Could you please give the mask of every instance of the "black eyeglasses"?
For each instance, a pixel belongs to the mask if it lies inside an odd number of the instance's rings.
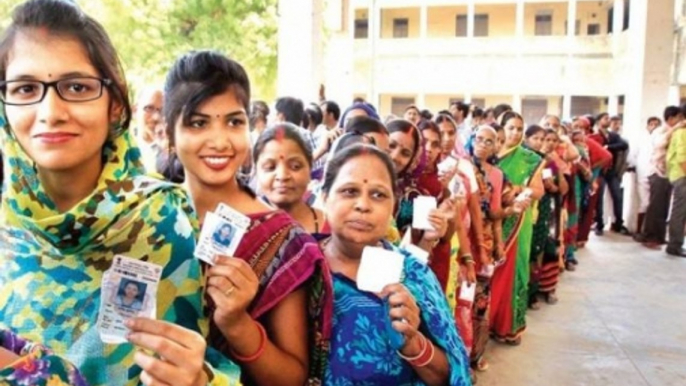
[[[42,102],[49,88],[53,87],[61,99],[68,102],[86,102],[98,99],[102,96],[103,86],[110,86],[113,82],[109,79],[104,79],[93,77],[74,77],[50,82],[46,82],[34,80],[13,80],[0,82],[0,100],[7,105],[15,105],[19,106],[36,104]]]

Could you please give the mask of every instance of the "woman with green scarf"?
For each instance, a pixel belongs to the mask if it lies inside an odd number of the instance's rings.
[[[532,242],[533,226],[535,222],[532,201],[540,199],[545,192],[541,176],[542,160],[536,153],[522,146],[524,127],[524,122],[522,116],[512,111],[503,114],[499,119],[505,133],[505,142],[498,156],[498,166],[504,173],[508,181],[519,194],[516,202],[520,212],[503,219],[503,238],[505,245],[505,263],[497,268],[492,279],[491,320],[491,329],[496,340],[513,345],[521,344],[521,336],[526,326],[525,314],[528,304],[528,285],[530,274],[529,260]]]
[[[0,97],[7,120],[0,132],[5,180],[0,211],[0,331],[9,330],[12,335],[38,343],[74,364],[89,385],[169,384],[178,385],[229,384],[238,377],[237,367],[219,355],[212,356],[211,364],[205,362],[208,321],[202,314],[202,277],[199,263],[192,258],[194,247],[192,211],[183,192],[175,186],[144,175],[141,156],[127,129],[131,114],[127,87],[116,53],[103,27],[71,2],[56,0],[30,0],[15,9],[11,24],[0,41]],[[103,276],[111,269],[115,254],[160,266],[161,272],[156,302],[152,306],[159,319],[128,318],[126,343],[115,345],[102,342],[97,325],[98,311],[103,300]],[[0,384],[38,384],[52,376],[39,366],[15,370],[0,369]]]

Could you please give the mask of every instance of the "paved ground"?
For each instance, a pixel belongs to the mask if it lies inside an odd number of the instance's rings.
[[[527,313],[528,329],[520,347],[509,347],[490,342],[487,353],[491,369],[479,375],[478,386],[569,386],[573,385],[670,386],[686,386],[686,259],[669,257],[662,252],[650,251],[624,237],[607,233],[601,239],[591,235],[591,242],[580,254],[580,264],[576,272],[564,273],[558,288],[560,303]]]

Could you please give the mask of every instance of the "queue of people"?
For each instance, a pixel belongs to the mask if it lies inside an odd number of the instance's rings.
[[[221,53],[207,50],[189,52],[173,62],[163,87],[143,89],[132,107],[128,87],[116,50],[101,25],[71,2],[60,0],[29,0],[15,9],[11,24],[0,42],[0,98],[4,106],[1,132],[4,176],[0,220],[0,383],[15,385],[472,385],[488,367],[488,340],[516,346],[524,339],[527,312],[557,303],[556,288],[560,273],[577,269],[576,249],[584,246],[594,221],[601,179],[614,192],[616,176],[606,171],[613,166],[615,135],[609,144],[594,137],[589,117],[578,117],[568,124],[553,115],[527,127],[521,115],[505,104],[483,111],[469,124],[470,106],[459,102],[435,113],[409,105],[404,116],[382,119],[374,105],[357,99],[346,110],[330,99],[308,104],[290,96],[277,99],[272,115],[268,103],[251,100],[250,79],[241,64]],[[146,287],[128,282],[127,307],[150,308],[155,318],[129,317],[124,343],[114,344],[101,340],[103,304],[109,301],[105,284],[117,273],[110,270],[124,257],[158,268],[157,295],[153,300],[140,298]],[[657,142],[666,147],[667,178],[675,187],[667,253],[682,251],[686,130],[679,127]],[[245,232],[233,255],[215,255],[212,265],[195,257],[204,227],[223,205],[247,219]],[[400,279],[372,292],[359,289],[361,266],[368,252],[401,257]],[[428,197],[436,204],[424,212],[417,209]],[[621,217],[611,229],[626,234]]]

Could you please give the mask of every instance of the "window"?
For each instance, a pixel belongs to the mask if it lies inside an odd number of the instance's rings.
[[[457,15],[456,18],[456,37],[466,37],[467,35],[467,15]]]
[[[489,14],[476,14],[474,22],[474,37],[481,37],[488,36],[489,26]]]
[[[399,19],[393,19],[393,38],[407,38],[409,35],[409,20],[406,18]]]
[[[368,30],[369,32],[368,23],[368,19],[357,19],[359,20],[355,20],[355,25],[354,38],[357,39],[364,39],[368,38]]]
[[[415,98],[411,97],[392,97],[391,102],[391,113],[399,117],[403,116],[406,108],[411,105],[415,105]]]
[[[548,36],[552,35],[552,14],[540,14],[535,16],[535,36]]]
[[[595,23],[593,24],[588,24],[587,27],[587,35],[599,35],[600,33],[600,24]]]

